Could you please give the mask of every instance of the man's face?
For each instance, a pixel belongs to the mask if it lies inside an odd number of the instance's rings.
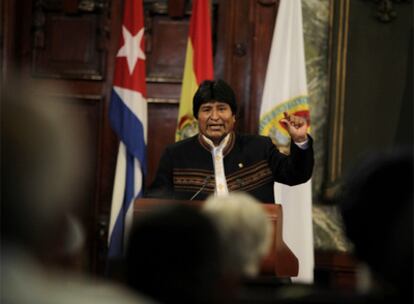
[[[198,116],[199,131],[202,134],[211,140],[212,140],[215,145],[218,145],[224,136],[233,131],[234,126],[235,122],[235,116],[232,112],[231,108],[227,103],[216,101],[211,101],[201,105],[199,109]]]

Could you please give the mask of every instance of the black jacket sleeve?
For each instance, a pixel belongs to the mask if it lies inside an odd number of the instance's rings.
[[[314,163],[313,140],[308,134],[309,143],[308,141],[308,146],[305,150],[300,148],[295,144],[291,142],[290,154],[286,155],[280,152],[274,144],[269,139],[270,143],[268,146],[268,160],[275,181],[281,183],[286,184],[291,186],[304,183],[310,179],[312,175]]]

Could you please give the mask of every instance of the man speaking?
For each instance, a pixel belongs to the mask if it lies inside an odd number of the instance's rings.
[[[225,195],[232,191],[240,191],[247,192],[263,203],[274,203],[274,182],[295,185],[306,182],[311,177],[314,163],[312,143],[312,139],[307,133],[307,124],[304,118],[285,113],[285,117],[281,122],[285,125],[292,140],[290,155],[282,154],[272,142],[270,138],[264,136],[240,134],[234,132],[234,125],[236,121],[237,107],[235,95],[231,87],[222,80],[212,81],[207,80],[202,83],[196,92],[193,99],[193,116],[198,120],[199,134],[168,146],[162,155],[154,182],[149,188],[146,197],[152,197],[187,200],[204,200],[209,194]]]

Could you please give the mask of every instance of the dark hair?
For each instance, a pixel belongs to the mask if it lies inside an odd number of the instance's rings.
[[[171,203],[148,212],[136,221],[131,232],[126,258],[127,262],[127,280],[130,287],[137,291],[163,303],[210,303],[214,302],[216,286],[221,273],[221,256],[219,236],[217,231],[210,219],[194,207],[181,204],[175,204]]]
[[[193,101],[193,114],[195,118],[198,118],[199,107],[203,104],[214,100],[226,103],[230,106],[233,114],[235,115],[237,112],[237,107],[236,98],[233,89],[224,81],[219,79],[215,81],[207,80],[203,81],[200,85],[194,96]]]
[[[409,292],[412,296],[413,238],[413,174],[414,170],[412,149],[396,150],[391,153],[377,153],[366,158],[353,169],[346,179],[339,202],[340,209],[344,223],[346,235],[354,244],[356,256],[367,263],[372,271],[383,280],[391,284],[401,292]]]

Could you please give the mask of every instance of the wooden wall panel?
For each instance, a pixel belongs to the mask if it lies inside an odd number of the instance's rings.
[[[251,13],[254,26],[252,40],[252,60],[251,75],[255,75],[250,79],[250,94],[246,102],[245,107],[247,115],[245,121],[245,131],[254,134],[258,132],[258,125],[260,113],[260,108],[266,73],[271,44],[273,36],[273,31],[279,5],[279,0],[275,1],[255,1],[251,2]]]
[[[315,282],[319,287],[323,287],[328,289],[344,291],[357,291],[357,272],[358,260],[353,255],[349,253],[330,251],[324,251],[320,250],[315,252],[315,261],[314,276]]]
[[[181,82],[177,83],[169,82],[163,82],[147,81],[147,102],[156,104],[159,103],[164,103],[175,104],[178,109],[178,104],[181,92]]]
[[[18,12],[14,10],[13,0],[6,0],[12,12],[23,22],[7,28],[14,34],[6,37],[14,37],[3,51],[4,58],[14,53],[15,62],[23,75],[39,80],[46,78],[56,84],[65,86],[76,101],[72,106],[72,114],[83,121],[82,127],[90,138],[90,157],[94,159],[85,170],[88,180],[84,190],[82,218],[88,229],[88,247],[85,262],[93,272],[103,272],[106,253],[106,243],[117,151],[119,141],[110,127],[108,119],[108,108],[114,69],[114,58],[119,46],[123,1],[65,1],[61,0],[47,1],[25,1]],[[235,90],[240,108],[239,129],[247,132],[257,130],[257,117],[268,54],[278,1],[238,0],[214,0],[213,5],[213,41],[215,69],[215,76],[228,81]],[[144,1],[146,32],[148,123],[148,174],[145,179],[147,185],[152,181],[161,155],[166,145],[173,143],[175,131],[191,8],[191,1],[171,0],[167,1]]]
[[[150,30],[151,34],[146,37],[148,37],[147,56],[147,79],[155,81],[167,81],[165,80],[174,81],[180,83],[182,79],[185,56],[188,37],[189,23],[189,19],[179,20],[174,20],[165,15],[155,15],[151,20]]]
[[[66,110],[64,113],[65,117],[64,120],[76,125],[77,131],[81,134],[80,139],[83,146],[78,148],[83,150],[85,159],[81,160],[83,170],[79,173],[82,184],[79,189],[72,189],[73,193],[77,193],[77,201],[72,204],[77,207],[74,210],[81,221],[85,230],[85,245],[79,257],[78,262],[83,270],[94,271],[92,267],[94,258],[92,255],[97,245],[97,237],[96,228],[97,216],[95,203],[97,192],[96,172],[98,171],[100,156],[101,120],[103,105],[103,98],[99,96],[81,97],[70,96],[64,105]]]
[[[105,19],[107,12],[108,1],[102,2],[102,8],[90,8],[86,9],[79,6],[68,6],[58,1],[45,2],[41,1],[35,1],[32,22],[32,36],[33,58],[32,65],[34,76],[102,80],[104,77],[105,65]]]
[[[216,69],[215,74],[216,78],[222,78],[231,85],[235,92],[239,109],[237,127],[240,131],[244,129],[245,109],[245,105],[250,88],[249,85],[251,61],[250,57],[251,53],[251,48],[250,39],[251,29],[249,9],[249,0],[226,0],[219,2],[219,21],[217,39],[217,54],[215,60],[215,65]]]
[[[11,68],[15,61],[16,52],[15,51],[16,38],[14,34],[12,34],[17,32],[16,25],[16,2],[8,0],[6,1],[2,1],[0,5],[1,7],[1,12],[0,19],[2,20],[1,25],[0,37],[1,49],[1,74],[3,80]]]
[[[35,34],[44,36],[43,41],[36,40],[34,51],[33,71],[36,76],[41,76],[86,79],[102,79],[104,70],[105,53],[100,51],[97,46],[96,27],[96,16],[69,17],[65,16],[49,16],[45,24],[44,33],[38,32]]]
[[[148,112],[148,138],[147,142],[148,164],[148,173],[145,180],[147,186],[153,181],[160,157],[163,151],[168,144],[174,143],[178,111],[178,105],[181,92],[181,88],[188,37],[189,25],[191,13],[191,6],[185,6],[183,1],[168,1],[168,7],[161,1],[153,3],[148,2],[145,6],[146,26],[146,38],[147,90]]]
[[[6,22],[3,21],[4,19],[5,13],[5,5],[3,1],[0,5],[0,20],[3,20],[0,23],[0,83],[2,83],[4,67],[4,47],[5,33],[4,29]]]
[[[86,234],[86,246],[79,259],[83,270],[93,272],[102,271],[103,267],[106,243],[106,233],[114,174],[117,140],[109,126],[107,115],[113,68],[113,58],[117,49],[120,26],[120,13],[122,5],[119,1],[108,1],[40,1],[17,1],[16,5],[20,10],[14,10],[15,18],[22,21],[14,26],[8,27],[7,32],[13,36],[13,43],[9,43],[5,49],[8,54],[14,54],[7,66],[15,66],[22,76],[30,78],[36,82],[48,81],[51,87],[60,86],[65,88],[66,119],[74,119],[78,124],[79,134],[86,139],[87,161],[82,172],[83,186],[76,190],[80,197],[76,211],[84,226]],[[14,0],[7,0],[8,6],[13,8]],[[4,72],[5,77],[12,72],[10,68]]]
[[[261,99],[272,37],[279,1],[275,0],[264,1],[262,0],[223,0],[219,2],[219,13],[217,47],[217,54],[215,59],[216,77],[225,79],[232,87],[235,91],[239,107],[239,112],[237,126],[239,131],[251,133],[257,133],[258,127],[258,118],[260,110]]]
[[[147,147],[148,155],[148,174],[146,178],[146,185],[149,185],[153,181],[158,164],[162,153],[167,143],[173,143],[175,138],[175,131],[177,122],[178,108],[176,104],[162,104],[150,103],[148,106],[148,143]]]

